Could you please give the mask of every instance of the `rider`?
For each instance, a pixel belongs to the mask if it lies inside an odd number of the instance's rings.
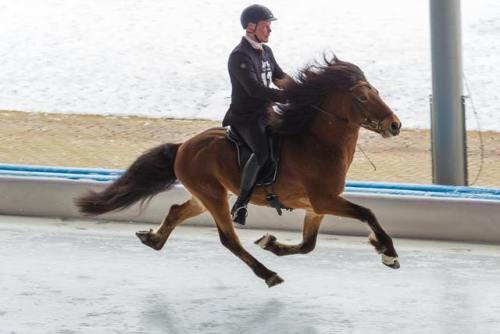
[[[268,42],[271,31],[271,22],[276,19],[268,8],[260,5],[251,5],[243,10],[240,18],[242,27],[246,32],[241,41],[235,48],[229,56],[228,67],[232,87],[231,104],[223,120],[223,126],[230,125],[242,137],[253,153],[243,168],[240,186],[240,194],[231,211],[233,221],[244,226],[247,213],[247,205],[251,197],[258,173],[267,160],[269,155],[266,133],[267,120],[272,108],[273,102],[286,103],[285,91],[278,89],[270,88],[271,81],[279,88],[283,88],[283,84],[289,78],[278,65],[270,48],[264,44]]]

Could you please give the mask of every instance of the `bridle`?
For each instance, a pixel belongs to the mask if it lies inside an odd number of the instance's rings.
[[[359,87],[365,86],[371,89],[375,89],[367,82],[363,81],[358,83],[351,87],[348,91],[352,98],[355,103],[355,105],[360,112],[363,117],[362,121],[356,125],[377,132],[383,132],[383,126],[382,121],[377,121],[371,120],[367,113],[366,107],[363,105],[368,101],[364,101],[359,97],[353,94],[354,90]],[[334,118],[338,120],[342,121],[346,123],[352,122],[343,117],[333,114],[328,113],[323,109],[315,105],[311,105],[312,108],[324,114],[330,118]]]
[[[353,97],[356,104],[359,110],[363,116],[363,119],[360,125],[364,128],[378,132],[383,131],[382,121],[375,121],[371,120],[366,111],[366,107],[363,106],[366,101],[361,100],[360,97],[354,95],[353,92],[356,88],[364,86],[369,88],[369,90],[374,89],[368,82],[363,81],[356,84],[349,89],[349,94]]]

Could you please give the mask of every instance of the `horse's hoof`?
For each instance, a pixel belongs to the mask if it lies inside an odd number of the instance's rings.
[[[151,230],[147,231],[140,231],[136,232],[136,236],[142,241],[140,242],[145,242],[149,240],[150,234],[153,231]]]
[[[267,234],[265,235],[254,242],[254,243],[258,245],[262,248],[266,250],[267,248],[268,250],[270,246],[275,243],[276,239],[273,235]]]
[[[267,284],[269,288],[279,284],[283,282],[284,280],[276,274],[273,274],[270,278],[266,279],[266,284]]]
[[[382,263],[387,266],[393,269],[398,269],[400,268],[400,264],[398,260],[398,257],[393,257],[382,254]]]
[[[140,240],[143,244],[156,250],[160,250],[162,247],[162,245],[158,245],[160,244],[154,242],[153,237],[153,233],[154,233],[152,229],[148,230],[150,231],[140,231],[136,232],[136,235]]]

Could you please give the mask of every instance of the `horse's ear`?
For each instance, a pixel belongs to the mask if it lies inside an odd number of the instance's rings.
[[[329,61],[326,53],[323,53],[322,57],[324,62],[327,66],[330,66],[331,64],[331,62]]]
[[[339,58],[337,58],[336,54],[333,52],[332,51],[333,55],[331,58],[325,53],[323,55],[324,62],[329,66],[340,62]]]

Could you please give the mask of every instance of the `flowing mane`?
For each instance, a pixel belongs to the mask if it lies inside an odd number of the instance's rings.
[[[299,71],[295,80],[286,89],[289,99],[289,104],[278,105],[278,111],[273,118],[270,125],[274,133],[285,135],[292,135],[304,132],[305,127],[318,112],[312,105],[321,106],[328,94],[335,90],[346,91],[360,80],[366,80],[364,75],[360,68],[353,64],[339,60],[336,56],[332,61],[324,60],[324,64],[316,64],[310,65]]]

